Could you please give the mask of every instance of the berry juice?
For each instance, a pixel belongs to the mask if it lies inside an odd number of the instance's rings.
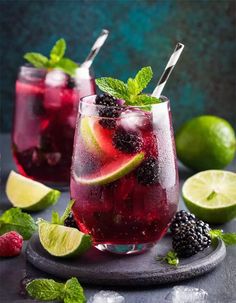
[[[80,230],[91,235],[95,246],[100,249],[115,252],[132,253],[139,252],[148,248],[164,235],[177,209],[179,188],[175,149],[170,110],[168,100],[152,106],[150,111],[145,111],[140,108],[123,107],[112,107],[102,106],[98,96],[84,97],[80,104],[80,111],[74,144],[71,184],[71,196],[75,201],[73,208],[73,213]],[[112,103],[112,100],[104,99],[103,104]],[[110,110],[110,117],[105,113]]]
[[[47,71],[30,67],[21,67],[16,86],[16,96],[15,105],[14,124],[12,136],[12,146],[14,158],[19,172],[23,175],[39,181],[60,186],[66,186],[69,182],[74,133],[79,99],[83,96],[89,95],[95,93],[95,88],[94,79],[90,77],[80,78],[76,84],[74,79],[58,70]]]

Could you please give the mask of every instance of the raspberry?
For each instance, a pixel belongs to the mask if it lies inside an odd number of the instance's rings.
[[[143,161],[141,165],[137,168],[136,172],[136,176],[139,183],[145,185],[151,185],[157,183],[158,179],[158,165],[157,160],[153,157],[149,157]]]
[[[64,224],[65,226],[70,227],[77,228],[77,225],[72,212],[71,211],[66,219],[65,218]]]
[[[197,220],[194,215],[183,210],[178,212],[177,212],[171,225],[170,229],[172,233],[173,237],[172,244],[173,248],[180,257],[188,257],[193,255],[203,250],[208,247],[211,243],[211,238],[209,233],[210,229],[208,224],[200,220]]]
[[[120,115],[121,109],[118,103],[117,104],[117,99],[110,95],[105,93],[97,96],[95,102],[97,105],[101,105],[101,108],[98,109],[99,116],[104,118],[105,119],[100,119],[99,124],[104,128],[110,129],[114,129],[116,125],[116,120],[111,118],[118,118]]]
[[[121,128],[119,129],[117,129],[117,130],[113,136],[113,145],[119,150],[123,152],[131,154],[137,152],[138,152],[141,150],[143,143],[142,138],[140,138],[136,132],[130,132],[132,131],[127,132]]]
[[[21,235],[14,231],[13,231],[5,233],[1,236],[0,237],[0,256],[3,257],[7,257],[16,256],[20,254],[22,247],[23,243],[23,239]]]

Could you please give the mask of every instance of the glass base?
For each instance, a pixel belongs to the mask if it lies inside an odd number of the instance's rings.
[[[138,254],[142,253],[146,251],[152,247],[157,243],[155,242],[149,242],[151,243],[133,244],[101,244],[95,245],[96,248],[101,251],[107,251],[113,253],[122,255],[133,254]]]

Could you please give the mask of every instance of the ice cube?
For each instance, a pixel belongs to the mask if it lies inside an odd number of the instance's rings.
[[[127,109],[121,114],[120,119],[120,126],[126,130],[130,130],[133,131],[137,129],[142,129],[142,130],[146,129],[150,129],[151,125],[151,118],[150,113],[141,111],[140,109]]]
[[[208,294],[205,290],[198,288],[182,286],[175,286],[171,292],[170,295],[171,301],[169,302],[176,303],[193,303],[191,302],[198,303],[207,303]]]
[[[46,79],[45,81],[46,85],[54,87],[61,86],[65,85],[66,83],[67,78],[65,74],[61,71],[56,69],[53,69],[53,70],[47,73]]]
[[[89,299],[88,303],[125,303],[125,300],[123,296],[122,296],[118,293],[114,291],[106,291],[102,290],[94,295],[94,296]]]

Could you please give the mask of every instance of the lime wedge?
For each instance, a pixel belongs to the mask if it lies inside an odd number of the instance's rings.
[[[52,189],[38,182],[25,177],[13,171],[11,171],[8,178],[6,186],[6,193],[9,200],[14,207],[19,207],[19,208],[31,211],[38,211],[43,209],[51,205],[55,204],[60,196],[60,191]]]
[[[141,152],[140,153],[130,156],[122,156],[117,159],[106,164],[97,172],[87,176],[81,177],[74,175],[75,181],[81,183],[81,184],[92,185],[104,185],[115,181],[124,176],[133,170],[141,163],[144,158],[144,154],[145,153]]]
[[[189,210],[195,214],[199,218],[207,222],[212,223],[223,223],[228,221],[236,217],[236,174],[232,172],[225,171],[219,170],[208,170],[196,174],[188,179],[186,181],[183,186],[182,191],[183,198]]]
[[[97,118],[93,117],[83,117],[81,120],[80,129],[80,133],[87,147],[90,151],[96,155],[100,155],[104,154],[109,155],[113,155],[117,153],[117,151],[114,147],[112,143],[112,139],[113,131],[111,130],[105,129],[99,124],[99,120]]]
[[[81,254],[87,250],[91,247],[91,237],[81,232],[75,228],[67,227],[62,225],[52,224],[45,221],[39,222],[39,238],[42,245],[47,252],[52,255],[58,257],[70,257],[75,256]]]

